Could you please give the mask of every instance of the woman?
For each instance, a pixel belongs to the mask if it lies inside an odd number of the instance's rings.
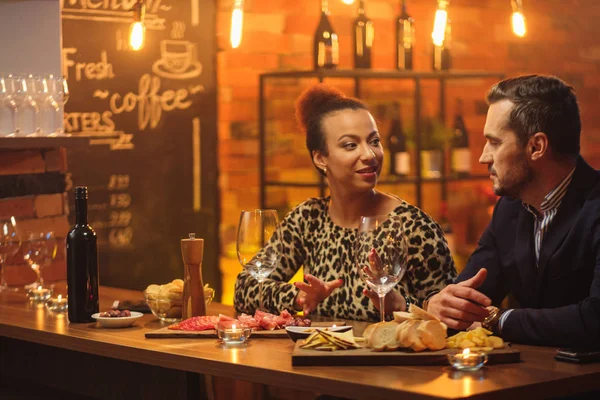
[[[385,297],[385,310],[389,313],[395,310],[406,310],[408,303],[420,304],[430,292],[444,288],[456,275],[455,267],[440,226],[426,214],[398,197],[374,190],[382,168],[383,150],[376,123],[365,104],[323,84],[308,89],[296,102],[296,116],[306,135],[306,143],[314,165],[329,181],[330,197],[309,199],[295,207],[280,224],[281,248],[281,263],[264,284],[263,300],[266,311],[277,313],[285,309],[303,310],[307,314],[314,311],[321,316],[360,320],[378,320],[379,299],[374,292],[366,290],[356,270],[353,249],[361,216],[378,215],[400,216],[404,222],[404,233],[409,239],[408,271],[398,285]],[[244,271],[237,276],[234,305],[239,312],[253,313],[258,307],[258,283]],[[305,282],[287,283],[301,266],[304,266]]]

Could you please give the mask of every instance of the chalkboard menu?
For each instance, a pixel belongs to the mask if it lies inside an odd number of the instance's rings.
[[[192,232],[205,240],[203,279],[220,293],[221,280],[218,265],[218,223],[219,215],[216,110],[216,71],[215,2],[211,0],[146,0],[146,38],[144,47],[136,52],[128,47],[129,28],[133,20],[132,8],[136,0],[62,0],[63,45],[62,62],[70,93],[65,109],[65,133],[91,137],[91,147],[81,150],[69,150],[67,187],[72,205],[74,185],[89,186],[89,222],[98,234],[101,285],[142,289],[151,283],[165,283],[184,274],[179,241]]]

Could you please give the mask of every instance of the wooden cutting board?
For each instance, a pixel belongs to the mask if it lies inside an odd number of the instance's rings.
[[[157,330],[145,333],[145,338],[217,338],[216,330],[194,331],[185,331],[168,329],[168,326]],[[275,330],[259,330],[252,333],[250,338],[289,338],[284,328]],[[343,321],[317,322],[312,321],[311,327],[330,327],[334,325],[341,326],[347,323]]]
[[[301,349],[299,346],[305,341],[299,340],[296,344],[292,354],[292,366],[336,366],[391,365],[449,365],[447,355],[460,352],[460,349],[447,349],[436,351],[424,350],[426,351],[416,353],[408,350],[403,350],[388,352],[374,352],[368,348],[364,348],[348,350],[322,351],[309,349]],[[520,361],[520,351],[506,345],[504,349],[496,349],[488,353],[488,364],[514,363]]]

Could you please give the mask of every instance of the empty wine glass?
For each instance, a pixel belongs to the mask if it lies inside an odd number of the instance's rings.
[[[241,212],[237,237],[237,253],[240,263],[251,276],[259,282],[259,308],[263,311],[263,282],[271,273],[276,267],[280,257],[277,248],[277,241],[279,240],[278,227],[278,216],[276,210],[264,210],[258,209],[254,210]]]
[[[16,228],[16,222],[14,217],[12,217],[6,221],[0,221],[0,292],[7,291],[13,291],[13,289],[8,287],[4,275],[4,268],[7,258],[14,255],[18,252],[20,245],[20,240]]]
[[[28,262],[30,266],[36,273],[37,278],[35,282],[26,286],[27,289],[34,288],[44,288],[43,269],[49,265],[56,257],[58,245],[54,232],[47,232],[29,233],[26,237],[26,241],[23,242],[23,251],[24,259]]]
[[[15,76],[9,75],[9,82],[12,86],[12,99],[14,103],[14,112],[16,125],[15,130],[15,135],[28,135],[35,134],[36,130],[36,117],[38,110],[37,104],[32,96],[33,92],[33,88],[28,83],[28,78],[23,75]]]
[[[397,216],[383,216],[361,217],[355,247],[355,255],[359,276],[366,282],[370,289],[374,290],[379,295],[381,322],[385,319],[384,300],[386,295],[402,278],[406,272],[408,252],[408,244],[405,236],[401,219]]]
[[[11,93],[9,92],[9,88],[7,80],[4,75],[0,74],[0,137],[5,136],[12,135],[14,132],[14,119],[11,101]]]
[[[52,97],[55,101],[57,105],[56,111],[54,133],[55,131],[55,135],[60,136],[64,135],[64,130],[62,117],[65,104],[68,102],[70,94],[67,79],[63,77],[59,78],[50,75],[48,82],[49,82],[50,86],[50,92]]]
[[[32,96],[38,106],[36,117],[36,132],[38,135],[47,136],[54,134],[56,124],[55,120],[60,109],[58,104],[53,97],[51,91],[48,77],[44,76],[30,76],[28,81],[33,93]]]

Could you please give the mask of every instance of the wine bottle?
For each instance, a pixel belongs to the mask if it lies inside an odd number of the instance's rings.
[[[365,0],[360,0],[358,7],[358,15],[353,24],[354,40],[354,68],[371,68],[371,53],[374,36],[374,29],[373,22],[366,16],[365,9]]]
[[[314,68],[335,68],[339,63],[339,49],[338,36],[334,31],[329,19],[328,0],[321,0],[321,17],[314,38]]]
[[[84,186],[77,186],[75,190],[75,208],[76,220],[75,224],[68,234],[66,241],[67,274],[68,292],[68,317],[70,322],[90,322],[95,321],[91,318],[92,314],[99,312],[98,277],[98,257],[96,232],[88,225],[87,216],[87,209],[88,189]]]
[[[396,68],[399,70],[413,70],[413,48],[415,36],[414,27],[414,21],[412,17],[408,15],[406,7],[406,0],[403,0],[400,14],[396,21]]]
[[[456,252],[456,249],[454,233],[451,225],[448,219],[448,206],[446,201],[441,201],[440,206],[441,210],[439,223],[441,227],[445,237],[451,255],[454,256]]]
[[[408,176],[410,172],[410,155],[407,151],[406,144],[406,137],[403,131],[399,106],[398,102],[394,102],[390,128],[388,138],[388,147],[390,154],[390,175],[394,175],[402,177]]]
[[[428,118],[424,120],[422,125],[421,144],[421,165],[422,177],[427,178],[440,178],[442,173],[443,153],[443,146],[440,140],[436,137],[434,124],[431,119]]]
[[[439,71],[440,70],[449,70],[451,67],[451,22],[448,18],[445,30],[444,39],[441,45],[433,44],[433,51],[432,64],[433,70]]]
[[[461,177],[468,176],[471,171],[471,158],[468,135],[463,116],[461,99],[457,99],[454,123],[453,128],[453,134],[451,142],[451,171],[454,176]]]

